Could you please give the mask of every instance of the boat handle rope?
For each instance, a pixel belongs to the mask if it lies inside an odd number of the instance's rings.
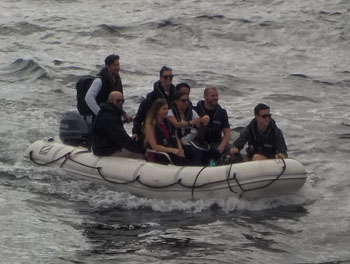
[[[72,152],[74,151],[73,149],[70,153],[62,163],[60,166],[62,168],[68,159],[75,162],[75,163],[86,166],[91,168],[95,168],[94,167],[87,165],[84,164],[79,162],[72,159]],[[87,150],[83,150],[81,151],[80,151],[76,153],[73,154],[77,155],[76,154],[88,153],[91,151]]]
[[[37,165],[42,166],[46,166],[56,162],[62,159],[63,158],[65,158],[64,162],[69,158],[72,152],[73,151],[68,152],[60,157],[56,159],[46,163],[40,163],[36,161],[33,157],[33,151],[30,151],[29,153],[29,157],[31,161]]]
[[[236,178],[236,173],[233,174],[233,178],[230,178],[231,171],[232,167],[233,164],[230,164],[229,170],[227,175],[227,179],[226,179],[229,190],[234,193],[237,194],[237,192],[235,192],[232,188],[230,184],[230,180],[233,179],[234,179],[240,188],[242,189],[242,188]]]
[[[191,192],[191,197],[195,196],[194,195],[194,190],[196,186],[195,185],[200,174],[206,167],[205,166],[201,168],[199,172],[198,172],[194,181],[192,185]],[[181,185],[183,186],[182,183]]]
[[[101,178],[107,182],[115,184],[127,184],[135,182],[141,183],[140,184],[150,188],[156,188],[158,189],[171,187],[177,184],[185,188],[191,189],[191,195],[193,198],[195,188],[199,189],[200,188],[213,184],[221,183],[223,182],[227,182],[229,190],[234,193],[237,194],[232,188],[230,184],[231,179],[235,181],[241,190],[240,199],[245,192],[266,188],[267,187],[276,181],[282,176],[286,169],[286,164],[283,158],[282,160],[284,164],[281,172],[276,178],[272,180],[264,186],[248,189],[244,189],[238,180],[235,172],[232,178],[230,178],[231,169],[233,164],[231,164],[228,172],[226,180],[215,181],[207,183],[200,185],[195,185],[200,174],[207,166],[202,167],[196,176],[195,180],[192,185],[188,185],[182,184],[181,179],[176,182],[170,184],[158,186],[154,185],[147,184],[141,181],[141,175],[139,175],[134,179],[130,181],[121,182],[110,180],[105,177],[101,171],[103,167],[96,167],[87,165],[77,161],[73,159],[71,155],[72,151],[68,152],[60,157],[56,159],[46,163],[40,163],[34,160],[33,155],[33,151],[29,151],[29,156],[31,161],[38,165],[43,166],[49,165],[60,160],[64,158],[65,159],[60,166],[61,168],[65,164],[67,160],[71,160],[71,161],[83,166],[97,170]],[[79,154],[88,152],[90,151],[82,151],[74,154]]]
[[[263,186],[258,187],[249,189],[244,189],[240,183],[239,182],[236,176],[237,176],[235,172],[234,175],[233,179],[234,179],[241,190],[241,192],[239,198],[239,199],[243,196],[245,192],[252,191],[260,189],[266,188],[272,184],[276,181],[283,175],[286,170],[286,163],[284,159],[282,158],[283,165],[282,170],[280,174],[276,176],[277,177],[273,179],[265,185]],[[229,176],[230,171],[229,171],[227,179],[228,184],[230,191],[235,193],[237,192],[234,192],[229,183]],[[231,168],[232,164],[231,164],[230,169],[231,171]]]

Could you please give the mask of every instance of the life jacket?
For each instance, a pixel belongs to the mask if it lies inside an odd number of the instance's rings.
[[[115,77],[115,81],[112,80],[107,70],[107,68],[103,68],[99,74],[98,73],[98,77],[100,77],[102,81],[102,86],[100,92],[97,94],[96,99],[97,104],[99,105],[99,104],[107,102],[110,92],[114,91],[118,91],[122,93],[123,93],[123,88],[119,74]]]
[[[208,143],[220,142],[222,138],[222,130],[223,130],[222,126],[222,122],[221,122],[223,114],[223,108],[219,105],[218,104],[214,111],[213,117],[210,121],[208,125],[205,138]],[[204,107],[204,102],[202,99],[201,102],[200,100],[195,108],[195,109],[199,116],[201,117],[207,114],[207,113]]]
[[[155,128],[155,136],[157,144],[164,145],[162,146],[168,147],[177,148],[177,144],[175,134],[175,129],[165,118],[164,123],[167,128],[169,136],[169,140],[166,138],[164,133],[161,127],[157,124]],[[169,160],[164,156],[159,154],[151,153],[148,156],[150,161],[156,162],[162,164],[168,164]],[[173,154],[169,153],[169,155],[173,160]],[[150,146],[151,145],[147,146],[150,147]]]
[[[190,133],[191,133],[191,126],[190,128],[189,126],[184,129],[181,128],[177,129],[178,133],[178,137],[181,138],[184,136],[185,136]],[[193,119],[193,116],[192,107],[187,107],[184,114],[185,116],[185,120],[183,121],[189,121]],[[178,111],[176,106],[174,103],[173,106],[171,108],[174,114],[174,116],[178,122],[180,122],[182,121],[180,115],[179,111]]]
[[[249,128],[249,133],[248,144],[249,148],[248,153],[251,157],[254,154],[261,154],[267,157],[268,158],[273,158],[275,155],[277,150],[276,143],[276,128],[275,121],[271,118],[270,123],[267,129],[264,133],[263,135],[258,132],[257,123],[258,122],[254,119],[253,119],[248,126]]]
[[[160,126],[157,124],[155,128],[155,136],[157,143],[166,147],[170,147],[177,148],[177,143],[175,135],[175,129],[165,118],[164,123],[168,130],[169,136],[169,140],[166,138],[164,133]]]

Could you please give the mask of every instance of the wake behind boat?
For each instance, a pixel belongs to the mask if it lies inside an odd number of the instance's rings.
[[[55,141],[52,137],[44,140],[37,141],[28,147],[25,153],[25,158],[39,165],[56,165],[74,176],[107,184],[122,192],[126,191],[139,196],[160,199],[188,200],[199,199],[215,199],[228,198],[233,196],[247,198],[253,198],[291,194],[297,192],[305,183],[307,176],[305,169],[301,163],[292,159],[255,161],[211,167],[184,166],[165,165],[149,162],[143,159],[135,159],[115,156],[101,157],[95,155],[86,148],[71,146]]]

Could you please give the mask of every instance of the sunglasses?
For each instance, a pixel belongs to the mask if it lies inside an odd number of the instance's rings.
[[[179,100],[183,103],[189,102],[189,99],[181,99]]]
[[[259,115],[263,118],[266,119],[266,118],[270,118],[273,116],[270,114],[265,114],[263,115]]]
[[[118,99],[114,101],[119,104],[120,103],[124,103],[125,100],[123,99]]]
[[[163,75],[163,78],[166,79],[173,79],[173,75]]]

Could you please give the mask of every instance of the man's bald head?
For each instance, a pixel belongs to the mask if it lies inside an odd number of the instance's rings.
[[[204,107],[210,110],[216,109],[215,108],[218,104],[218,91],[216,87],[211,86],[206,88],[205,87],[204,94]]]
[[[119,99],[119,100],[122,99],[123,99],[123,94],[118,91],[113,91],[109,94],[108,101],[111,102],[112,102]]]
[[[114,91],[110,93],[108,98],[108,102],[112,103],[112,104],[121,109],[122,109],[123,103],[124,103],[123,94],[118,91]]]

